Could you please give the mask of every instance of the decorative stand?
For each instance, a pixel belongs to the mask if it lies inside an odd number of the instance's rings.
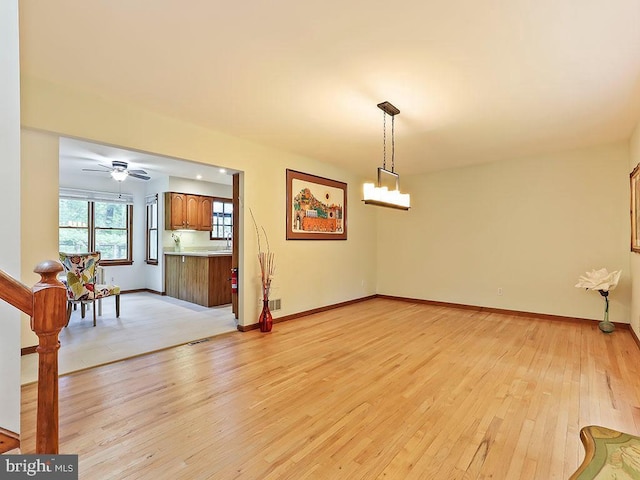
[[[604,290],[599,290],[600,294],[604,297],[605,301],[605,305],[604,320],[599,323],[599,328],[602,332],[607,333],[611,333],[616,329],[613,323],[609,321],[609,305],[608,296],[609,292]]]

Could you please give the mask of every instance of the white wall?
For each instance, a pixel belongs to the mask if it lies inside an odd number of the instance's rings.
[[[7,0],[0,2],[0,88],[0,161],[0,202],[3,206],[2,221],[4,234],[0,238],[0,269],[16,278],[20,278],[20,193],[20,128],[19,79],[18,16],[18,0]],[[19,433],[20,429],[20,342],[21,316],[18,310],[4,302],[0,302],[0,321],[2,325],[2,334],[0,340],[0,427]]]
[[[636,335],[640,337],[640,253],[630,252],[630,267],[632,279],[631,314],[631,325]],[[630,160],[629,169],[629,174],[640,162],[640,123],[638,123],[630,140],[629,147],[630,152],[629,156]]]
[[[578,275],[591,268],[624,269],[621,284],[611,297],[611,320],[629,322],[630,289],[628,199],[629,146],[625,143],[508,162],[503,162],[403,179],[403,187],[413,195],[413,208],[409,213],[381,210],[360,203],[360,178],[344,170],[309,159],[270,149],[124,104],[30,79],[23,79],[23,125],[191,161],[215,158],[216,164],[243,171],[245,182],[241,200],[241,230],[254,231],[246,210],[249,206],[270,235],[277,260],[277,272],[272,294],[283,299],[283,315],[376,293],[386,294],[596,319],[602,316],[602,300],[598,295],[573,288]],[[292,168],[349,182],[349,240],[345,242],[289,242],[284,239],[285,168]],[[255,237],[246,234],[241,240],[240,291],[247,296],[240,303],[241,324],[254,323],[258,312],[259,287]],[[497,288],[503,288],[503,296],[497,296]]]
[[[271,149],[113,100],[22,77],[22,126],[186,160],[210,164],[213,158],[216,163],[242,172],[243,183],[240,201],[240,288],[239,321],[241,325],[256,323],[260,305],[259,267],[257,260],[257,243],[254,235],[241,235],[254,230],[246,210],[251,207],[259,223],[268,232],[276,260],[276,275],[272,288],[274,298],[282,298],[282,308],[277,317],[375,294],[376,268],[372,260],[375,256],[375,212],[360,203],[361,178],[341,168],[291,154]],[[285,241],[285,171],[287,167],[348,183],[348,241]],[[55,198],[43,198],[47,202],[55,202]],[[24,202],[35,201],[23,195]]]
[[[164,209],[163,192],[169,191],[169,176],[163,176],[159,177],[155,176],[145,184],[146,190],[145,195],[158,195],[158,216],[159,226],[158,264],[154,265],[144,264],[145,282],[145,288],[153,290],[155,292],[160,293],[164,291],[164,282],[163,265],[164,259],[162,253],[162,234],[164,214]]]
[[[191,193],[197,195],[216,196],[226,198],[231,198],[232,194],[232,187],[230,183],[226,185],[196,180],[173,176],[169,177],[169,191],[184,193]]]
[[[630,294],[628,192],[628,149],[626,143],[507,162],[500,162],[402,179],[403,189],[412,194],[412,209],[408,212],[380,210],[378,237],[378,293],[414,298],[592,319],[602,319],[604,303],[598,293],[574,288],[579,275],[593,268],[623,269],[623,274],[618,289],[611,293],[610,320],[629,323]]]
[[[59,144],[57,136],[24,128],[21,137],[21,178],[22,198],[20,212],[23,220],[21,226],[21,265],[22,281],[31,286],[39,280],[39,276],[33,272],[34,266],[45,259],[58,260],[58,202],[52,198],[58,194],[58,156]],[[22,348],[37,345],[38,341],[37,337],[30,329],[28,318],[24,316],[22,324],[21,339]],[[23,199],[28,197],[29,201]]]

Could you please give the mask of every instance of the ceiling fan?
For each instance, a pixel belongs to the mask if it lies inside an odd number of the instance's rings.
[[[81,169],[84,171],[93,171],[106,173],[110,173],[114,180],[121,182],[125,180],[129,176],[143,180],[149,180],[150,178],[146,171],[138,169],[129,171],[127,162],[123,161],[113,160],[111,166],[101,164],[97,165],[101,167],[105,170],[93,169]]]

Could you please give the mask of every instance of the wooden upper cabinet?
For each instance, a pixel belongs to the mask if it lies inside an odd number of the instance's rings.
[[[200,222],[200,197],[195,195],[186,195],[186,211],[185,215],[186,223],[186,229],[199,230]]]
[[[211,231],[212,225],[212,207],[213,201],[212,197],[172,192],[165,192],[165,230],[172,230],[183,229],[194,230]]]
[[[171,230],[182,229],[186,228],[186,221],[187,195],[180,193],[165,192],[165,229]]]
[[[213,199],[212,197],[201,196],[199,206],[200,230],[207,231],[212,231]]]

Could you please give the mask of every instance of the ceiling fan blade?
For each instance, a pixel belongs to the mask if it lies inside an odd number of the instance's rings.
[[[129,176],[140,179],[145,180],[149,180],[151,177],[143,175],[138,174],[136,173],[132,173],[132,171],[129,171]]]
[[[109,170],[90,169],[89,169],[83,168],[82,171],[89,171],[105,173],[109,173]]]
[[[147,172],[143,170],[139,169],[135,169],[131,170],[128,170],[129,174],[134,174],[147,175]]]

